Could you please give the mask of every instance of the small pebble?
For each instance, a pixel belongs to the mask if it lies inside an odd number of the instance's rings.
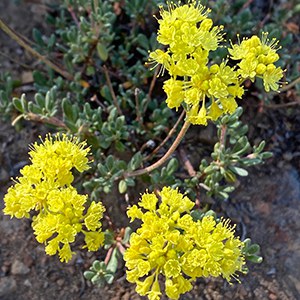
[[[12,265],[11,268],[11,273],[14,275],[24,275],[29,273],[30,271],[30,269],[22,262],[18,260],[15,260]]]
[[[266,274],[268,275],[272,275],[276,274],[276,269],[277,268],[273,267],[269,269]]]
[[[11,277],[2,277],[4,278],[0,278],[0,299],[5,296],[11,296],[14,291],[16,290],[17,286],[15,279]]]
[[[0,168],[0,183],[7,183],[5,182],[9,181],[10,177],[9,173],[3,168]]]
[[[23,284],[24,284],[24,286],[28,287],[32,287],[32,285],[29,279],[26,279]]]
[[[284,160],[289,161],[291,161],[293,158],[293,154],[291,152],[287,152],[283,154],[283,156]]]
[[[56,282],[58,286],[63,286],[65,282],[65,280],[61,278],[56,281]]]
[[[269,294],[269,299],[272,300],[277,300],[278,299],[277,295],[276,295],[272,293]]]

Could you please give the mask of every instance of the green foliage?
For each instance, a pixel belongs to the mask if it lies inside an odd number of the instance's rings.
[[[191,213],[191,215],[194,221],[202,220],[204,217],[209,216],[213,216],[213,217],[216,221],[217,219],[216,213],[212,210],[208,210],[207,212],[203,212],[200,210],[193,210]]]
[[[124,231],[121,239],[116,239],[113,231],[105,230],[105,243],[104,248],[109,250],[106,257],[106,262],[97,260],[94,261],[92,265],[88,270],[84,272],[84,276],[86,279],[91,281],[91,283],[102,287],[106,284],[110,284],[113,282],[115,275],[117,271],[119,258],[122,254],[120,253],[120,249],[124,249],[122,245],[126,245],[129,241],[130,235],[132,231],[130,227],[126,227]]]
[[[13,108],[12,102],[10,98],[14,88],[15,84],[15,83],[12,78],[8,73],[0,73],[0,117],[5,120],[9,119],[11,113]]]
[[[212,160],[209,162],[205,159],[202,160],[199,168],[198,178],[205,178],[202,185],[207,191],[208,195],[225,199],[228,198],[228,194],[235,189],[234,184],[239,176],[243,177],[248,175],[247,167],[260,164],[266,159],[271,157],[273,153],[267,152],[263,152],[266,143],[263,141],[257,146],[251,146],[246,135],[248,130],[247,125],[243,125],[239,118],[242,114],[243,110],[240,106],[233,115],[222,117],[217,125],[219,142],[215,143],[214,150],[211,155]]]
[[[151,177],[151,182],[154,186],[163,187],[164,185],[168,185],[174,187],[179,186],[176,182],[175,172],[176,172],[179,166],[178,160],[175,157],[170,159],[166,166],[162,167],[161,170],[156,170],[152,172]]]
[[[107,284],[111,284],[113,282],[115,270],[114,271],[115,264],[107,265],[103,262],[101,262],[97,260],[95,260],[89,270],[84,272],[84,277],[88,280],[89,280],[94,284],[99,286],[102,287],[107,283]],[[114,249],[113,255],[115,258],[116,254],[116,249]]]
[[[244,240],[244,244],[243,253],[246,259],[254,263],[262,263],[263,259],[259,254],[260,250],[260,246],[257,244],[252,244],[250,238],[246,238],[248,239]]]
[[[120,160],[116,160],[111,154],[105,158],[103,162],[99,162],[96,167],[97,169],[95,176],[88,180],[83,183],[83,185],[86,189],[90,191],[92,201],[99,199],[99,193],[101,192],[110,193],[116,179],[118,179],[123,173],[126,168],[126,162]]]
[[[13,98],[13,104],[18,111],[25,115],[29,113],[31,113],[44,117],[51,117],[57,114],[57,88],[58,87],[54,86],[44,95],[41,93],[36,93],[34,97],[34,101],[27,101],[26,98],[25,94],[22,94],[21,98]]]
[[[57,8],[60,12],[59,18],[49,17],[50,21],[56,26],[56,35],[52,38],[53,40],[57,39],[56,46],[63,52],[64,58],[64,62],[69,72],[73,72],[76,65],[85,62],[89,62],[85,69],[89,75],[94,75],[96,71],[96,66],[91,63],[94,58],[99,58],[104,63],[108,58],[109,52],[111,49],[111,43],[114,38],[112,27],[116,19],[116,17],[112,10],[112,7],[109,1],[101,1],[96,5],[97,2],[87,1],[64,1],[64,4]],[[38,46],[45,48],[40,38],[36,42],[41,41]],[[50,37],[47,47],[49,50],[49,43],[54,44]],[[73,16],[74,22],[70,22],[70,15]]]

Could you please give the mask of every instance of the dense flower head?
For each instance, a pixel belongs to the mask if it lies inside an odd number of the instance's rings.
[[[256,77],[262,77],[266,91],[278,89],[278,81],[282,76],[282,70],[273,64],[278,58],[275,41],[268,44],[268,39],[264,37],[262,41],[256,36],[244,41],[239,45],[232,45],[230,52],[232,59],[241,59],[240,63],[234,67],[227,66],[227,60],[219,64],[212,64],[209,60],[209,52],[217,50],[223,38],[223,26],[214,26],[212,21],[208,16],[210,10],[201,5],[197,0],[191,0],[184,4],[168,3],[168,11],[161,6],[157,41],[166,47],[165,51],[158,49],[150,53],[149,58],[150,62],[154,63],[154,67],[161,65],[159,75],[163,75],[166,69],[171,78],[164,82],[163,88],[167,96],[166,102],[169,108],[178,108],[183,105],[187,112],[187,120],[193,124],[207,125],[208,120],[216,120],[222,115],[227,113],[232,114],[237,107],[236,99],[242,97],[244,93],[243,82],[250,77],[251,81]]]
[[[235,60],[241,60],[238,64],[239,69],[237,71],[241,77],[245,79],[248,78],[254,81],[255,77],[262,78],[264,85],[265,90],[269,93],[270,89],[276,91],[279,87],[278,82],[283,76],[283,70],[279,67],[277,67],[273,64],[279,59],[279,55],[275,52],[279,49],[276,39],[268,40],[268,33],[262,33],[262,40],[257,36],[253,36],[248,39],[244,39],[241,43],[232,45],[232,48],[228,49],[232,59]]]
[[[160,299],[161,291],[158,280],[160,275],[165,277],[165,292],[170,299],[178,299],[180,295],[192,289],[192,283],[197,277],[221,276],[230,281],[232,277],[237,277],[236,272],[242,271],[245,261],[242,254],[243,242],[234,236],[234,227],[229,226],[229,220],[222,220],[218,222],[211,216],[204,216],[202,220],[194,221],[190,213],[195,204],[189,198],[178,191],[169,187],[164,187],[158,197],[153,193],[147,193],[143,194],[139,203],[129,208],[127,213],[131,220],[140,219],[142,223],[135,233],[130,236],[130,246],[124,254],[127,270],[127,280],[136,284],[136,292],[151,299]]]
[[[31,146],[31,150],[29,154],[32,164],[40,169],[44,176],[48,178],[57,181],[62,185],[72,183],[73,179],[73,174],[69,171],[74,168],[81,172],[89,169],[87,156],[89,152],[89,148],[86,148],[86,142],[81,142],[75,137],[69,137],[64,134],[62,135],[57,135],[53,138],[49,133],[41,144],[35,143]]]
[[[85,236],[86,247],[91,251],[97,250],[103,243],[104,235],[101,231],[101,219],[105,210],[101,202],[95,203],[93,201],[85,213],[85,206],[87,202],[87,196],[78,194],[77,190],[71,185],[73,179],[72,169],[75,168],[80,172],[89,169],[87,156],[89,152],[85,142],[79,142],[75,137],[71,138],[65,135],[60,136],[58,133],[54,138],[50,135],[47,135],[45,140],[40,144],[35,143],[31,148],[30,155],[32,164],[26,166],[20,171],[22,176],[18,177],[14,186],[10,187],[4,198],[5,205],[4,213],[17,218],[30,217],[31,210],[39,212],[33,218],[32,226],[38,242],[46,244],[46,253],[50,255],[54,255],[58,253],[61,261],[69,261],[73,253],[71,250],[70,243],[74,242],[77,234],[81,231]]]

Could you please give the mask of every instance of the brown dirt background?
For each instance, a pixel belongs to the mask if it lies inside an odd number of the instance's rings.
[[[300,135],[299,107],[294,106],[292,110],[270,110],[254,115],[249,114],[250,132],[254,138],[266,139],[268,149],[276,154],[263,168],[251,168],[249,177],[241,181],[237,190],[226,203],[222,204],[223,209],[232,220],[238,224],[239,235],[250,238],[262,247],[261,253],[265,260],[259,265],[250,265],[249,275],[239,277],[243,283],[231,285],[221,279],[199,279],[191,293],[184,295],[180,299],[219,300],[227,299],[288,300],[300,300],[300,223],[299,219],[300,185],[299,173]],[[50,257],[45,255],[43,246],[38,244],[35,240],[28,220],[9,219],[0,212],[0,300],[22,300],[28,299],[37,300],[109,299],[116,300],[143,299],[136,294],[133,286],[126,281],[122,265],[120,264],[117,278],[113,285],[102,288],[94,287],[83,278],[82,272],[89,268],[94,259],[103,259],[103,253],[88,253],[77,248],[78,253],[70,263],[62,265],[56,257]],[[24,122],[25,129],[18,131],[7,122],[0,122],[0,207],[3,207],[3,196],[11,182],[9,177],[17,175],[18,170],[28,162],[27,151],[28,144],[34,141],[39,134],[43,134],[46,129],[41,125]],[[30,38],[32,28],[37,26],[44,32],[48,31],[41,22],[44,18],[45,10],[42,1],[26,1],[17,7],[13,1],[4,0],[0,1],[0,15],[13,29]],[[20,62],[34,66],[34,60],[6,35],[0,31],[0,46],[1,52]],[[1,54],[0,59],[0,69],[12,72],[18,79],[25,80],[30,76],[30,72]]]

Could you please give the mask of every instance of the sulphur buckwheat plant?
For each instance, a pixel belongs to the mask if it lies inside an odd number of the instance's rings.
[[[158,197],[153,193],[147,193],[143,194],[139,203],[128,209],[127,214],[132,220],[139,219],[143,222],[135,233],[131,234],[130,245],[124,255],[127,269],[127,280],[137,284],[136,291],[141,295],[147,295],[149,299],[160,299],[161,291],[158,280],[160,275],[164,276],[165,284],[165,292],[170,299],[178,299],[180,295],[192,289],[192,283],[197,277],[221,276],[230,282],[231,277],[237,277],[236,272],[242,272],[245,260],[242,250],[244,243],[238,238],[234,237],[234,226],[229,225],[229,220],[216,221],[213,216],[205,216],[200,220],[195,221],[190,213],[195,204],[188,197],[169,187],[164,187]]]
[[[89,152],[85,142],[79,142],[77,138],[70,138],[65,135],[61,135],[57,134],[54,138],[49,134],[41,144],[34,143],[31,147],[30,155],[31,165],[27,165],[20,171],[22,176],[18,177],[14,186],[10,187],[4,199],[5,204],[4,213],[17,218],[30,218],[30,212],[34,211],[38,212],[32,218],[32,227],[36,236],[37,241],[46,245],[46,253],[50,255],[54,255],[58,252],[60,260],[66,262],[70,260],[74,252],[71,251],[70,243],[74,242],[77,234],[81,231],[85,236],[85,247],[90,251],[96,251],[103,244],[104,238],[104,234],[101,230],[101,219],[105,210],[101,202],[96,203],[92,202],[86,212],[85,207],[87,200],[87,196],[78,194],[77,190],[71,185],[74,179],[72,172],[73,167],[81,173],[89,168],[87,156]]]
[[[278,37],[266,28],[249,37],[257,18],[245,23],[241,17],[238,24],[243,24],[239,35],[233,19],[249,2],[238,1],[229,18],[228,1],[216,0],[212,11],[196,0],[162,3],[158,0],[107,1],[101,0],[62,0],[60,4],[52,4],[48,18],[53,34],[47,38],[37,29],[33,31],[34,43],[27,43],[18,36],[0,19],[0,27],[30,53],[47,66],[47,69],[37,68],[32,71],[32,86],[36,93],[32,98],[7,74],[0,74],[0,112],[19,129],[30,121],[50,126],[52,133],[29,147],[30,164],[23,167],[4,197],[4,214],[17,218],[29,218],[37,241],[45,246],[45,253],[52,256],[57,254],[61,262],[70,262],[79,234],[84,237],[83,249],[96,252],[95,259],[84,273],[84,277],[100,287],[113,283],[115,277],[126,273],[126,279],[134,285],[137,293],[151,300],[158,300],[166,296],[170,299],[178,299],[193,288],[199,278],[220,277],[230,283],[241,282],[240,277],[248,271],[246,261],[260,263],[259,246],[244,237],[246,232],[227,218],[229,211],[221,211],[222,218],[218,218],[212,209],[218,207],[220,199],[227,200],[231,192],[237,187],[239,178],[248,175],[247,167],[261,164],[273,154],[264,150],[266,144],[263,140],[254,146],[247,137],[248,126],[240,120],[245,109],[239,105],[242,98],[251,95],[251,86],[255,88],[260,101],[269,91],[279,97],[286,71],[278,53]],[[197,132],[204,127],[217,135],[196,139]],[[201,125],[192,131],[192,143],[187,140],[181,143],[191,125]],[[141,187],[147,191],[138,198]],[[79,178],[75,180],[76,174],[85,172]],[[225,15],[220,7],[227,8]],[[126,263],[119,264],[122,257]]]

